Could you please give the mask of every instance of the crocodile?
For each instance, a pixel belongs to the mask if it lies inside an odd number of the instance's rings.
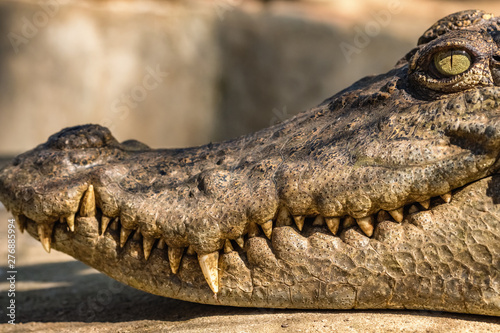
[[[420,37],[417,44],[388,73],[365,77],[310,110],[264,130],[223,142],[183,149],[152,149],[137,140],[117,141],[106,127],[90,124],[63,129],[32,150],[20,155],[0,171],[0,199],[18,222],[18,227],[40,241],[47,252],[53,248],[68,254],[123,283],[156,295],[194,302],[227,306],[316,309],[416,309],[500,316],[500,161],[500,18],[477,9],[454,13],[438,21]]]

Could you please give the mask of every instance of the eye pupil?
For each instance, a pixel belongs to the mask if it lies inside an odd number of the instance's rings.
[[[436,53],[434,57],[434,63],[435,67],[439,73],[445,76],[452,76],[460,74],[466,71],[470,68],[471,64],[471,59],[470,55],[466,52],[462,50],[447,50]]]

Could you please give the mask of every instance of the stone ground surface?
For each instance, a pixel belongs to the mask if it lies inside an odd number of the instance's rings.
[[[254,332],[453,332],[500,332],[500,318],[421,311],[312,311],[220,307],[189,303],[148,294],[123,285],[64,254],[56,251],[48,254],[43,250],[41,244],[26,234],[16,234],[16,314],[16,325],[7,324],[5,308],[9,300],[7,293],[10,285],[6,282],[7,260],[7,226],[10,215],[2,208],[0,212],[0,304],[0,332]]]

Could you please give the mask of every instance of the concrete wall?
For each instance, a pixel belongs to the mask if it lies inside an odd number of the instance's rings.
[[[13,155],[32,148],[63,127],[86,123],[99,123],[109,127],[119,140],[135,138],[155,147],[174,147],[196,145],[232,137],[267,126],[315,105],[363,76],[386,71],[414,45],[419,35],[437,19],[446,14],[463,8],[478,7],[494,11],[495,3],[407,1],[273,1],[268,3],[246,0],[190,1],[82,1],[44,0],[4,1],[0,5],[0,155]],[[371,36],[362,40],[359,35],[371,28]]]
[[[184,6],[168,3],[140,3],[112,2],[70,2],[63,4],[55,3],[52,16],[46,14],[37,1],[29,2],[2,2],[0,7],[2,27],[1,35],[10,37],[1,40],[0,67],[0,121],[2,128],[0,135],[0,151],[4,153],[16,153],[31,147],[62,127],[91,122],[109,126],[121,140],[137,136],[153,145],[166,142],[170,145],[181,145],[189,142],[210,140],[217,100],[217,92],[214,83],[219,75],[219,50],[213,46],[215,35],[214,15],[203,10],[195,11]],[[37,23],[37,17],[48,17],[46,24]],[[197,139],[192,140],[193,132]]]

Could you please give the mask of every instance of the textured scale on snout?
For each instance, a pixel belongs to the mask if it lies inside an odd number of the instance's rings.
[[[0,199],[18,220],[19,227],[40,240],[45,250],[59,249],[129,285],[160,295],[202,303],[240,306],[341,309],[364,308],[406,308],[500,315],[500,187],[498,179],[500,144],[500,45],[500,20],[479,10],[456,13],[437,22],[420,39],[418,44],[387,73],[364,78],[310,110],[267,129],[229,141],[192,148],[155,150],[135,140],[119,143],[106,128],[93,124],[64,129],[36,148],[21,155],[0,171]]]

